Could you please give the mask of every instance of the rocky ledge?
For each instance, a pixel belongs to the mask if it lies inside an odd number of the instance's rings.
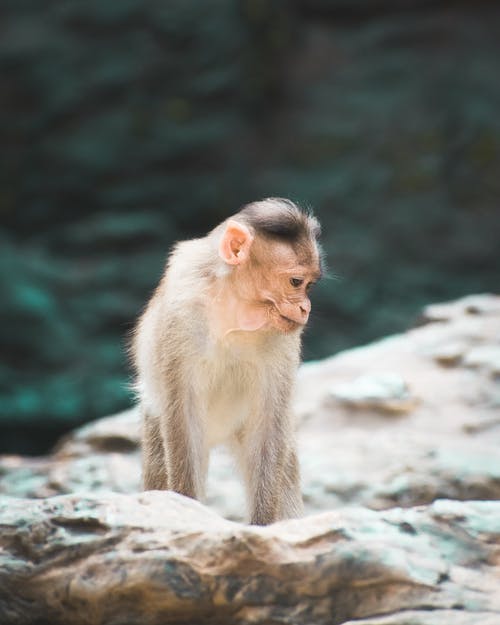
[[[262,528],[241,525],[243,505],[241,490],[228,457],[220,450],[211,465],[206,506],[171,493],[139,493],[138,419],[135,410],[89,424],[62,440],[50,456],[43,458],[2,457],[0,465],[0,625],[109,625],[186,623],[331,625],[354,622],[358,625],[499,625],[500,611],[500,297],[482,295],[426,308],[418,328],[301,368],[296,399],[306,510],[310,517]]]
[[[207,623],[222,625],[276,624],[327,625],[354,622],[365,625],[424,624],[497,625],[500,621],[500,502],[457,502],[442,500],[427,507],[376,512],[358,508],[320,514],[297,521],[282,522],[266,528],[251,527],[228,521],[196,502],[172,493],[151,492],[139,495],[67,495],[41,500],[3,499],[1,506],[0,598],[1,622],[16,625],[46,624],[57,625]]]

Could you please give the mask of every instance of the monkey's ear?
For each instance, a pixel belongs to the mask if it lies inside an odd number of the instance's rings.
[[[235,265],[240,264],[246,260],[254,237],[246,226],[234,220],[228,220],[225,230],[219,245],[219,256],[228,264]]]

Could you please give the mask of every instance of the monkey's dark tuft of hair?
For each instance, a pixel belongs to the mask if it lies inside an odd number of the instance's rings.
[[[315,239],[319,238],[321,230],[319,223],[310,213],[303,210],[290,200],[283,198],[267,198],[267,199],[247,205],[239,213],[252,228],[261,235],[280,239],[292,243],[296,242],[305,236],[307,237],[312,235]]]

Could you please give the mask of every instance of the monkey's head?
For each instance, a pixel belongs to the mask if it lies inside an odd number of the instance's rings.
[[[226,264],[231,267],[230,278],[236,296],[241,303],[240,316],[242,329],[255,330],[262,328],[270,328],[283,332],[300,331],[307,323],[311,307],[308,291],[321,275],[321,253],[318,242],[320,226],[316,218],[300,209],[291,201],[279,198],[270,198],[246,206],[238,213],[224,223],[219,245],[219,255]]]

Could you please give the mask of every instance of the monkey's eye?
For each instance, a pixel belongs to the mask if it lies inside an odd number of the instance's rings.
[[[290,284],[294,287],[296,288],[302,285],[304,281],[302,278],[291,278],[290,280]]]
[[[306,292],[309,292],[311,289],[316,283],[314,282],[309,282],[306,287]]]

